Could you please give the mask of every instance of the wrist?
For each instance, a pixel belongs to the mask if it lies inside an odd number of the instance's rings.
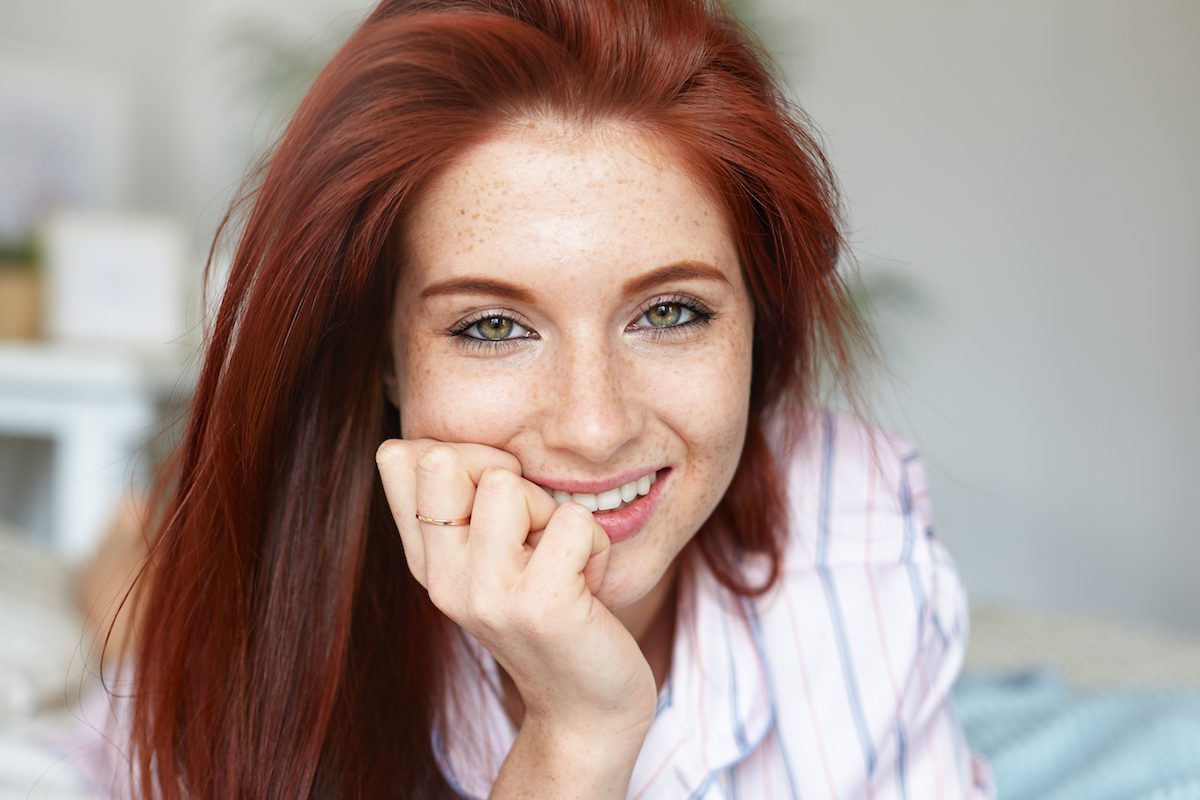
[[[601,755],[612,761],[619,761],[631,756],[635,761],[653,719],[626,719],[593,717],[574,725],[562,720],[545,718],[535,713],[527,713],[520,727],[518,736],[524,736],[549,755],[566,760],[581,758],[594,760]]]
[[[585,730],[526,715],[515,742],[504,764],[495,787],[494,798],[507,797],[509,789],[520,786],[524,792],[534,785],[543,793],[531,795],[559,798],[625,798],[629,781],[649,725],[601,726]]]

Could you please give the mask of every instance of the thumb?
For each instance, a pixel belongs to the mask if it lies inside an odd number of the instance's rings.
[[[605,574],[611,550],[611,543],[607,535],[601,526],[593,520],[592,525],[593,534],[591,551],[582,573],[589,592],[594,595],[598,592]]]
[[[586,508],[573,502],[559,506],[533,548],[527,568],[531,580],[542,585],[561,585],[565,581],[576,581],[582,576],[587,590],[592,594],[598,590],[606,570],[611,546],[608,537]]]

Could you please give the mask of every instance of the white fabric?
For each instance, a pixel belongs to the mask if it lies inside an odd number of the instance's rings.
[[[70,573],[65,565],[52,554],[37,547],[28,539],[0,523],[0,643],[0,722],[30,716],[41,708],[62,703],[68,684],[68,672],[78,656],[82,635],[82,619],[72,602]]]
[[[84,683],[80,651],[84,623],[74,605],[70,570],[55,555],[35,545],[28,537],[0,523],[0,798],[82,798],[90,795],[59,743],[65,732],[76,729],[79,699]]]

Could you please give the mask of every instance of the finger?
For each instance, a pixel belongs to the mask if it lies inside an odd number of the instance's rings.
[[[397,439],[390,439],[383,442],[377,449],[375,458],[389,507],[401,539],[409,569],[418,582],[427,587],[424,545],[420,529],[415,520],[415,461],[416,449],[412,443]]]
[[[421,448],[417,457],[419,462],[425,452],[434,447],[452,448],[457,458],[457,466],[466,472],[473,486],[478,484],[484,472],[490,469],[499,469],[519,476],[521,471],[520,463],[515,457],[505,451],[483,445],[464,443],[445,443],[432,440],[419,440]],[[552,496],[536,484],[518,477],[521,492],[524,496],[529,516],[530,529],[539,531],[545,527],[558,505]],[[417,501],[417,512],[424,516],[457,520],[472,516],[470,509],[461,517],[445,517],[423,510],[426,506],[423,499]],[[452,502],[446,508],[459,507]]]
[[[505,469],[518,475],[522,475],[522,466],[516,457],[506,451],[491,446],[472,443],[446,442],[430,439],[409,440],[418,447],[419,452],[436,445],[443,445],[451,448],[457,453],[461,467],[468,473],[473,484],[477,484],[484,471],[490,467],[497,467]]]
[[[582,575],[588,590],[594,594],[598,591],[606,570],[611,544],[603,529],[587,509],[577,503],[566,503],[559,507],[546,527],[539,543],[530,558],[526,571],[527,579],[540,585],[551,586]]]
[[[489,468],[481,475],[476,491],[468,549],[468,565],[472,591],[477,590],[485,596],[492,592],[503,591],[513,584],[528,560],[525,544],[531,526],[527,485],[546,496],[541,490],[510,471],[499,468]]]
[[[483,471],[490,466],[501,466],[519,473],[521,469],[519,461],[509,453],[489,446],[469,443],[444,443],[429,439],[388,439],[377,448],[376,459],[391,512],[401,537],[410,570],[419,582],[427,586],[423,533],[415,517],[417,512],[416,481],[417,462],[422,452],[432,446],[444,444],[455,449],[473,484],[477,482]]]
[[[429,518],[454,521],[471,519],[475,496],[475,483],[454,446],[442,443],[433,443],[421,449],[417,455],[416,474],[415,513]],[[470,528],[468,524],[444,525],[418,520],[425,555],[427,576],[430,582],[462,572],[462,555],[466,545]]]
[[[485,470],[491,468],[499,468],[520,476],[523,469],[516,457],[505,451],[485,445],[462,443],[445,443],[456,449],[461,463],[471,477],[472,482],[477,486]],[[558,506],[552,495],[539,486],[527,480],[520,479],[521,491],[525,498],[528,512],[530,516],[530,531],[542,531]]]
[[[527,542],[532,546],[536,546],[537,539],[549,523],[559,506],[552,496],[539,486],[522,478],[521,483],[526,503],[531,534]]]

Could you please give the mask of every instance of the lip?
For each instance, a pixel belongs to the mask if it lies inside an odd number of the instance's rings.
[[[638,533],[655,510],[661,496],[663,488],[669,481],[671,469],[664,469],[659,471],[657,479],[652,485],[649,493],[639,497],[624,507],[609,511],[593,512],[594,519],[604,530],[613,545],[632,537]]]
[[[650,474],[658,472],[660,480],[665,474],[662,467],[656,468],[649,467],[645,468],[632,469],[608,478],[594,480],[544,479],[529,475],[523,475],[527,480],[552,491],[559,490],[571,493],[579,493],[596,494],[616,488]]]

